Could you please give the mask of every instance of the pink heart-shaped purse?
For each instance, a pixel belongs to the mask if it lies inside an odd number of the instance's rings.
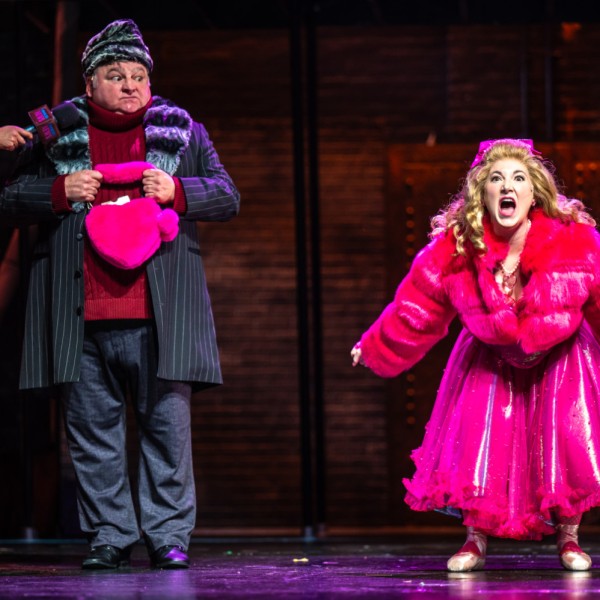
[[[153,198],[138,198],[124,204],[106,204],[95,206],[91,209],[86,218],[86,226],[89,238],[97,253],[108,262],[123,269],[131,269],[140,266],[157,251],[163,241],[170,241],[177,237],[179,217],[173,209],[161,209]]]
[[[99,255],[112,265],[125,269],[131,269],[140,266],[157,251],[163,241],[171,241],[177,236],[179,228],[179,217],[175,211],[169,208],[162,209],[154,199],[145,197],[132,200],[122,204],[103,204],[93,206],[86,218],[86,228],[91,244]],[[141,180],[143,170],[155,168],[148,162],[131,162],[120,164],[106,164],[96,165],[95,169],[101,172],[105,181],[109,183],[128,183]]]

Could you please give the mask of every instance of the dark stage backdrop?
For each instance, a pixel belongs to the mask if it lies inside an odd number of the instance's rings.
[[[333,534],[390,531],[409,526],[452,526],[457,522],[439,515],[409,515],[403,506],[401,478],[412,474],[409,452],[419,445],[452,337],[438,345],[420,365],[396,381],[383,381],[364,369],[351,369],[348,351],[385,305],[417,249],[425,242],[429,219],[457,189],[480,139],[507,136],[535,138],[549,149],[570,192],[589,201],[599,217],[597,170],[600,158],[600,81],[597,76],[600,48],[600,25],[554,25],[319,28],[318,37],[320,207],[322,256],[325,429],[326,455],[326,531]],[[143,31],[156,63],[152,80],[154,92],[180,103],[208,127],[223,162],[242,191],[242,210],[232,223],[200,225],[226,385],[194,396],[193,428],[198,499],[197,535],[300,533],[302,524],[292,131],[288,33],[284,30],[189,31]],[[2,61],[0,67],[4,93],[0,99],[1,115],[50,102],[51,63],[40,40],[28,61],[33,71]],[[35,512],[36,526],[47,536],[74,532],[70,465],[63,448],[61,455],[60,521]],[[14,443],[0,440],[2,478],[12,483],[18,501],[20,486]],[[53,511],[51,478],[38,467],[33,481],[37,511]],[[0,515],[0,534],[11,535],[22,520],[21,504],[9,496]],[[18,402],[16,391],[6,391],[0,400],[7,411]],[[10,32],[0,35],[0,46],[9,57],[13,38]],[[41,451],[33,457],[37,466],[46,458]],[[82,44],[92,32],[81,32]]]

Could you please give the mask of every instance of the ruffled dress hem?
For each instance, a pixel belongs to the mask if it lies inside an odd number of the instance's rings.
[[[405,500],[414,511],[438,511],[462,516],[464,525],[474,527],[492,536],[526,540],[540,540],[543,536],[555,533],[555,524],[562,519],[577,516],[600,504],[600,346],[585,321],[578,333],[523,368],[516,366],[524,357],[512,348],[499,349],[486,346],[465,330],[460,335],[447,365],[422,445],[411,454],[416,470],[412,478],[403,480],[407,492]]]

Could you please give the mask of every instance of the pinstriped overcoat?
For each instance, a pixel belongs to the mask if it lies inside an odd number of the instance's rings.
[[[173,242],[164,243],[146,265],[156,326],[159,352],[158,377],[171,380],[191,382],[194,390],[222,383],[217,342],[198,235],[197,221],[227,221],[239,212],[239,192],[222,165],[203,124],[193,122],[191,126],[191,137],[174,174],[179,177],[186,195],[187,213],[180,216],[180,232]],[[57,172],[39,148],[40,157],[25,167],[0,195],[0,211],[5,218],[13,218],[15,222],[38,223],[40,232],[33,253],[28,294],[20,383],[22,389],[42,387],[79,380],[84,327],[84,291],[83,272],[85,225],[85,210],[58,216],[53,212],[50,193]]]

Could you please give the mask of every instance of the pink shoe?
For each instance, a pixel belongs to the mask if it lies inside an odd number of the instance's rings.
[[[449,559],[447,563],[447,570],[454,572],[467,572],[475,570],[479,570],[483,568],[485,564],[485,555],[482,554],[475,542],[471,541],[467,541],[460,550]]]
[[[581,549],[579,545],[573,541],[567,541],[562,547],[559,554],[560,561],[562,565],[566,570],[575,571],[586,571],[590,570],[592,563],[591,557]]]

